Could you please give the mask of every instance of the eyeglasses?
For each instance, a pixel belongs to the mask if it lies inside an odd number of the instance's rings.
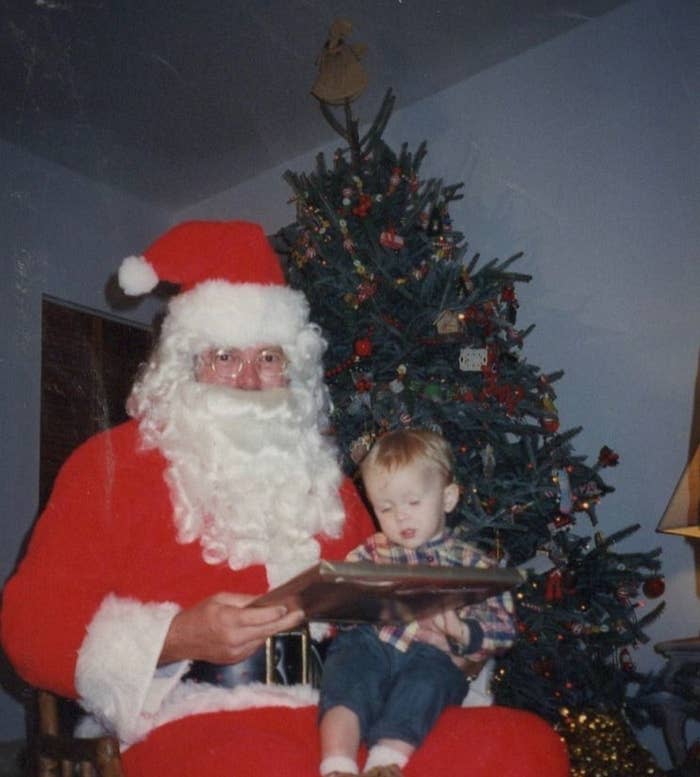
[[[288,361],[283,351],[278,348],[264,348],[259,351],[251,358],[246,358],[239,349],[220,349],[207,352],[202,357],[218,378],[229,379],[239,376],[245,364],[250,364],[261,379],[276,378],[283,374],[287,366]]]

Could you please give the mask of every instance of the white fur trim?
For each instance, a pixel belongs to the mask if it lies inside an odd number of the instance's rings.
[[[273,707],[299,708],[318,705],[318,691],[307,685],[284,686],[259,683],[239,686],[232,689],[194,682],[182,682],[175,686],[158,711],[150,715],[143,713],[131,730],[128,739],[122,738],[122,750],[146,737],[150,731],[169,722],[194,715],[218,712],[243,710],[252,708]],[[98,736],[106,731],[92,717],[80,723],[75,733],[79,736]]]
[[[76,667],[76,686],[82,706],[93,715],[109,730],[125,741],[132,740],[140,727],[140,716],[145,708],[156,709],[187,667],[186,663],[169,678],[155,679],[158,658],[172,619],[180,609],[175,603],[144,603],[108,594],[88,626],[86,636],[79,651]]]
[[[298,334],[308,322],[309,306],[302,293],[285,286],[247,283],[237,285],[219,279],[199,284],[191,290],[178,295],[170,302],[168,318],[164,327],[164,336],[174,331],[187,332],[195,342],[207,345],[246,347],[257,344],[276,344],[281,345],[294,343]]]
[[[152,265],[142,256],[130,256],[125,258],[122,262],[118,272],[118,278],[120,286],[125,293],[131,296],[138,296],[149,292],[158,284],[159,279]]]

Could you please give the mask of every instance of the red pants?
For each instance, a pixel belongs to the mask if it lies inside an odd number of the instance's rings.
[[[152,732],[146,740],[130,748],[122,757],[127,777],[317,777],[320,759],[315,706],[299,709],[275,707],[197,715],[170,723]],[[531,713],[502,707],[456,708],[446,709],[431,733],[403,770],[406,777],[435,777],[442,773],[455,777],[569,777],[569,764],[565,745],[547,723]]]

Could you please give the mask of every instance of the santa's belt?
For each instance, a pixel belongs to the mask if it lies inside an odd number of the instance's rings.
[[[204,661],[194,661],[189,670],[183,677],[183,681],[192,681],[230,688],[259,682],[292,685],[300,683],[310,684],[311,664],[316,668],[320,668],[323,658],[323,646],[311,642],[307,631],[279,635],[268,639],[266,644],[248,658],[235,664],[219,665]]]

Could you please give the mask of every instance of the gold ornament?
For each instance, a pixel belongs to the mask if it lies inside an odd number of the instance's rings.
[[[458,313],[451,310],[444,310],[438,316],[434,323],[439,334],[447,335],[450,334],[458,334],[462,329],[462,322]]]

